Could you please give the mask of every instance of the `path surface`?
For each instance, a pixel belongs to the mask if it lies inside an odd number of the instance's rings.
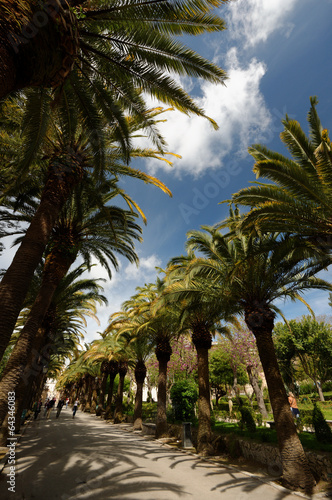
[[[0,499],[49,500],[105,500],[109,499],[134,500],[144,499],[165,500],[294,500],[301,498],[285,490],[270,486],[245,473],[208,462],[190,454],[175,450],[157,441],[145,438],[136,433],[128,432],[129,426],[107,424],[99,418],[79,411],[73,420],[71,410],[63,409],[59,419],[55,419],[55,410],[48,421],[42,418],[29,424],[16,449],[16,493],[8,492],[7,475],[9,469],[7,464],[0,476]]]

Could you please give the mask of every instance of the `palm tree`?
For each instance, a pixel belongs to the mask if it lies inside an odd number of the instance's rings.
[[[134,316],[128,311],[122,311],[113,314],[110,318],[110,323],[109,328],[114,328],[117,332],[117,339],[124,339],[131,354],[132,363],[134,367],[134,373],[136,385],[135,403],[133,423],[134,429],[142,429],[142,415],[143,389],[147,371],[145,363],[151,353],[153,347],[153,343],[145,330],[144,325],[146,319],[143,315],[139,315],[137,311]],[[127,300],[126,306],[128,310],[129,303]]]
[[[104,396],[106,389],[107,379],[109,376],[109,387],[107,397],[104,419],[107,420],[111,418],[112,414],[113,391],[115,379],[119,372],[120,361],[124,358],[124,344],[118,338],[117,331],[108,327],[102,335],[102,339],[98,339],[92,342],[90,349],[86,352],[86,357],[95,363],[101,363],[101,368],[103,367],[101,386],[101,397],[98,404],[103,410],[104,402]],[[127,371],[123,369],[122,372]],[[124,376],[122,381],[124,381]]]
[[[100,167],[110,182],[109,188],[112,192],[118,177],[129,176],[157,186],[170,195],[170,191],[160,181],[138,170],[122,164],[122,156],[116,143],[116,131],[110,131],[109,139],[103,145],[104,151],[96,153],[94,142],[89,134],[85,134],[84,130],[77,120],[74,110],[70,109],[59,115],[48,135],[43,149],[38,158],[37,166],[46,168],[46,172],[42,169],[41,176],[43,188],[41,194],[31,179],[21,185],[15,184],[13,190],[8,189],[4,199],[3,204],[15,210],[17,206],[15,199],[26,201],[24,192],[27,188],[35,198],[37,191],[40,201],[29,226],[11,264],[4,275],[0,285],[0,298],[2,302],[0,326],[0,358],[6,348],[22,305],[35,269],[40,261],[51,234],[53,228],[62,208],[76,185],[85,177],[89,176],[91,171],[96,170],[95,175],[99,173]],[[158,157],[158,151],[151,149],[132,149],[133,156]],[[118,190],[130,208],[134,207],[142,216],[145,220],[144,215],[137,204],[122,190]],[[130,127],[133,134],[139,125],[131,119]],[[17,160],[17,150],[13,157],[13,163]],[[99,130],[103,133],[103,125]],[[16,145],[10,144],[12,149]],[[10,211],[9,218],[13,218]],[[45,158],[48,159],[45,167]]]
[[[137,262],[137,258],[134,248],[134,240],[139,239],[140,227],[133,221],[134,217],[131,213],[118,208],[106,205],[112,198],[115,193],[109,192],[110,182],[99,184],[96,189],[97,195],[93,198],[91,189],[85,189],[84,182],[79,186],[60,217],[51,240],[45,262],[42,283],[36,299],[5,369],[0,385],[0,394],[8,394],[9,388],[15,389],[24,368],[29,350],[33,339],[50,305],[54,292],[79,254],[83,256],[90,268],[91,257],[95,256],[107,270],[111,279],[111,270],[107,261],[111,261],[116,270],[118,266],[115,252],[128,258],[130,262]],[[0,423],[4,419],[0,402]]]
[[[156,437],[159,438],[167,435],[167,416],[166,412],[167,392],[167,366],[172,353],[171,340],[177,334],[175,318],[175,311],[169,307],[165,307],[161,310],[157,311],[153,311],[153,306],[160,295],[164,287],[164,282],[158,278],[156,283],[145,284],[145,287],[137,287],[137,293],[121,305],[132,323],[132,330],[138,335],[146,336],[155,347],[155,352],[158,362],[158,387],[157,406],[156,429]]]
[[[197,353],[199,397],[198,402],[198,419],[197,452],[203,455],[207,455],[213,452],[212,445],[210,388],[209,381],[209,351],[212,345],[212,338],[221,320],[225,319],[226,313],[223,307],[222,295],[216,297],[214,301],[202,294],[196,294],[186,276],[188,270],[194,266],[195,258],[194,253],[189,251],[187,256],[173,258],[169,263],[167,269],[167,284],[160,301],[161,305],[165,303],[177,310],[180,331],[186,331],[191,333],[191,337]]]
[[[272,332],[276,313],[282,314],[274,302],[282,298],[298,299],[302,300],[300,294],[309,288],[330,289],[332,285],[314,276],[327,264],[322,259],[318,262],[314,260],[294,260],[286,242],[286,250],[283,255],[275,243],[283,239],[280,235],[272,233],[260,236],[256,234],[245,236],[238,231],[231,239],[222,235],[217,228],[204,227],[204,231],[189,231],[189,250],[197,250],[208,257],[198,259],[189,271],[193,286],[198,292],[211,297],[212,302],[221,293],[226,304],[244,313],[245,322],[255,337],[267,384],[276,427],[283,468],[283,477],[284,484],[309,490],[313,487],[314,481],[290,412],[286,393],[279,369],[272,338]],[[232,212],[229,222],[230,229],[234,231],[237,218]],[[204,287],[195,278],[206,278]]]
[[[281,139],[291,154],[291,158],[286,157],[279,153],[272,151],[261,145],[255,145],[248,149],[255,161],[253,170],[257,177],[264,177],[273,183],[260,183],[244,189],[233,195],[233,201],[237,204],[249,205],[252,209],[245,216],[241,227],[245,228],[255,225],[262,231],[274,231],[285,232],[290,236],[309,241],[314,247],[324,252],[331,250],[332,221],[332,180],[331,176],[332,162],[332,149],[327,130],[322,127],[316,108],[318,100],[314,97],[310,99],[311,107],[308,114],[309,130],[309,136],[305,134],[299,123],[286,117],[283,121],[284,131],[280,134]]]
[[[175,39],[179,35],[197,35],[207,32],[217,32],[225,29],[225,22],[210,11],[228,0],[208,0],[204,1],[182,0],[177,3],[163,0],[134,1],[130,0],[124,2],[117,0],[111,4],[106,0],[92,3],[88,0],[48,0],[41,5],[37,0],[19,0],[14,4],[8,0],[1,0],[0,30],[3,35],[0,41],[0,99],[14,91],[28,87],[57,88],[58,100],[65,85],[85,103],[84,94],[91,90],[105,108],[114,115],[119,104],[124,109],[131,108],[133,112],[140,112],[145,106],[140,94],[140,90],[183,111],[205,115],[169,73],[199,77],[217,83],[224,83],[225,72]],[[113,99],[104,99],[104,88],[112,89]]]
[[[78,349],[79,343],[83,337],[84,328],[86,324],[86,315],[97,320],[95,303],[107,303],[106,299],[101,293],[101,287],[94,279],[78,279],[87,268],[80,266],[71,271],[62,279],[53,296],[51,304],[37,333],[32,342],[31,350],[18,387],[15,392],[18,407],[16,420],[19,426],[22,409],[31,407],[32,398],[37,401],[40,396],[43,386],[50,371],[54,370],[55,362],[58,369],[63,368],[65,361]],[[24,325],[27,316],[26,312],[18,323]],[[31,307],[33,302],[32,298]]]

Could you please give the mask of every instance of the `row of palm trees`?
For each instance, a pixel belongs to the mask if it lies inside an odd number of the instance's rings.
[[[187,255],[174,258],[168,264],[163,279],[138,289],[137,294],[123,304],[123,310],[112,317],[109,330],[127,335],[128,342],[147,337],[154,345],[159,364],[157,430],[157,437],[166,432],[166,384],[167,364],[171,356],[170,339],[174,336],[189,332],[196,349],[198,363],[199,409],[198,452],[208,454],[211,441],[210,400],[208,373],[208,352],[211,347],[212,335],[217,331],[227,331],[227,325],[236,323],[241,315],[254,336],[268,387],[278,438],[283,467],[283,480],[285,484],[311,491],[314,481],[291,414],[284,385],[277,361],[272,335],[276,314],[283,314],[277,304],[283,299],[303,300],[302,294],[309,289],[331,290],[331,285],[316,275],[330,265],[330,196],[332,157],[327,131],[322,128],[316,110],[316,100],[311,98],[311,108],[308,117],[311,136],[306,136],[298,123],[285,118],[282,139],[289,148],[292,160],[258,145],[249,150],[256,160],[255,171],[275,183],[254,185],[235,194],[232,202],[248,204],[252,209],[242,216],[238,208],[231,205],[229,215],[225,220],[213,227],[204,226],[201,231],[189,231],[187,242]]]
[[[42,336],[43,324],[52,308],[56,292],[79,256],[91,267],[91,254],[105,267],[111,277],[111,264],[117,270],[117,255],[121,255],[133,262],[138,262],[134,243],[140,240],[141,228],[136,221],[139,216],[146,220],[140,208],[120,186],[119,182],[124,175],[136,178],[170,192],[159,180],[128,166],[130,159],[136,157],[153,157],[167,161],[164,140],[158,130],[158,116],[162,109],[150,110],[145,102],[147,94],[186,113],[193,113],[208,118],[213,126],[217,126],[171,75],[200,77],[214,83],[224,83],[224,71],[175,39],[179,35],[221,31],[225,28],[223,20],[211,11],[222,2],[186,0],[174,3],[162,0],[117,2],[81,0],[20,0],[14,4],[4,0],[0,4],[0,53],[1,161],[0,166],[2,219],[1,237],[16,233],[22,222],[25,229],[12,263],[4,272],[0,287],[0,358],[11,351],[0,382],[0,424],[5,435],[6,395],[17,388],[23,376],[36,336]],[[36,271],[40,264],[43,268],[39,290],[32,304],[27,303]],[[26,310],[25,323],[13,348],[8,348],[20,313]],[[143,133],[151,139],[153,146],[150,150],[133,147],[133,137]]]

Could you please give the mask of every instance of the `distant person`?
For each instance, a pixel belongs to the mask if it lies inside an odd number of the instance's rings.
[[[48,402],[47,405],[47,409],[46,418],[48,419],[50,416],[50,414],[55,404],[56,400],[56,399],[54,396],[53,399]]]
[[[293,393],[289,391],[288,396],[288,401],[290,405],[290,410],[291,408],[292,413],[295,418],[299,418],[300,415],[296,399]]]
[[[58,403],[57,408],[56,418],[59,418],[63,405],[64,407],[65,402],[63,398],[61,398]]]
[[[47,412],[49,399],[48,397],[45,401],[44,408],[44,412],[43,416],[45,417]]]
[[[68,397],[66,399],[66,408],[67,410],[70,401]]]
[[[74,418],[78,408],[79,402],[79,401],[77,398],[73,406],[73,418]]]
[[[38,419],[37,418],[40,412],[42,407],[42,402],[40,398],[39,401],[35,403],[34,408],[34,419]]]

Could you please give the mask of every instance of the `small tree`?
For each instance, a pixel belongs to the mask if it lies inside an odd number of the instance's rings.
[[[315,435],[318,442],[325,442],[332,443],[332,432],[328,424],[325,419],[323,414],[320,408],[319,408],[316,403],[314,405],[313,416],[312,418],[315,431]]]
[[[184,379],[174,383],[171,390],[171,398],[176,420],[185,421],[190,421],[194,418],[195,414],[195,404],[198,399],[198,392],[196,384],[188,380]]]

